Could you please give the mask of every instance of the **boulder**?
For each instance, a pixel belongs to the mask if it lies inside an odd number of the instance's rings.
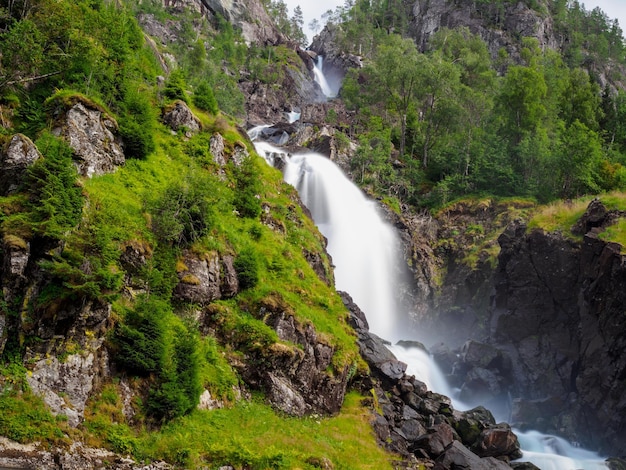
[[[162,121],[174,131],[179,131],[184,132],[185,136],[189,138],[190,137],[201,130],[201,122],[193,113],[186,103],[180,100],[176,100],[171,106],[169,106],[163,111]]]
[[[455,433],[450,425],[443,423],[430,429],[428,433],[421,436],[415,441],[415,448],[423,449],[427,454],[435,458],[439,457],[453,442]]]
[[[500,456],[506,456],[512,460],[522,457],[522,454],[517,436],[513,433],[509,425],[504,423],[484,429],[481,433],[476,442],[472,447],[472,451],[481,457]]]
[[[103,110],[96,105],[80,98],[75,98],[68,109],[56,110],[57,118],[52,133],[65,139],[74,152],[74,162],[80,175],[89,177],[112,172],[119,166],[124,164],[125,160],[122,141],[118,131],[117,122]]]
[[[510,466],[503,462],[492,457],[482,458],[473,453],[457,441],[453,441],[451,445],[437,459],[433,470],[456,469],[489,470],[510,470]]]
[[[7,195],[16,191],[23,178],[26,169],[43,157],[34,144],[27,136],[20,134],[14,134],[10,139],[4,148],[0,150],[0,195]]]

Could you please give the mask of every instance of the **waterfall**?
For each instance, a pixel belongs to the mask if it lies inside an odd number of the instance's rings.
[[[328,98],[333,98],[337,96],[337,92],[332,89],[328,82],[326,77],[323,72],[323,56],[319,55],[318,56],[314,66],[314,70],[315,82],[319,85],[322,90],[323,94]]]
[[[311,212],[313,219],[321,232],[328,240],[328,250],[335,266],[336,287],[349,293],[366,315],[372,332],[383,338],[394,341],[402,339],[402,332],[406,330],[402,323],[407,314],[399,311],[396,292],[395,267],[402,262],[397,233],[381,218],[374,202],[366,198],[332,161],[320,154],[306,152],[287,158],[284,170],[285,181],[296,187],[303,202]],[[516,430],[524,455],[522,460],[532,462],[543,470],[596,470],[608,468],[604,461],[595,453],[578,448],[555,436],[545,435],[536,431],[522,432]],[[391,350],[398,359],[408,364],[407,373],[426,383],[431,390],[451,397],[456,409],[468,409],[466,405],[453,398],[455,394],[430,356],[418,348],[391,346]],[[276,154],[285,152],[264,142],[255,142],[257,152],[271,162]]]
[[[264,126],[260,126],[248,132],[258,152],[272,166],[277,157],[281,157],[285,181],[295,187],[320,231],[328,240],[327,248],[335,266],[335,284],[337,289],[348,292],[366,315],[372,333],[394,342],[407,337],[408,312],[401,312],[397,289],[397,267],[403,263],[398,234],[382,218],[375,203],[365,196],[329,158],[313,152],[302,152],[287,158],[284,151],[260,140]],[[516,430],[523,453],[522,461],[530,461],[543,470],[599,470],[609,468],[601,457],[594,453],[574,446],[561,438],[533,431],[523,432]],[[424,350],[417,348],[406,348],[398,345],[389,347],[396,357],[407,364],[407,373],[426,383],[429,389],[450,397],[455,408],[461,410],[470,407],[455,399],[455,394],[436,364]],[[318,56],[319,71],[316,65],[316,79],[326,94],[330,89],[322,72],[323,58]]]

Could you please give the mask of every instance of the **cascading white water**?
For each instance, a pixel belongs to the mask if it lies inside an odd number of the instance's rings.
[[[367,199],[336,165],[323,155],[308,152],[288,158],[284,171],[285,181],[296,187],[303,202],[310,211],[317,226],[328,240],[328,250],[335,266],[336,287],[349,293],[366,315],[372,332],[383,338],[395,341],[402,338],[402,317],[399,313],[395,290],[395,265],[401,262],[397,235],[381,218],[373,201]],[[522,460],[532,462],[543,470],[593,470],[606,469],[607,465],[597,454],[574,447],[561,438],[542,434],[536,431],[522,432],[516,431],[524,454]],[[430,390],[452,397],[455,409],[467,409],[466,405],[456,400],[443,375],[427,353],[420,349],[391,346],[391,350],[399,359],[408,364],[407,372],[427,384]],[[273,154],[285,152],[264,142],[255,142],[257,152],[271,162]]]
[[[322,90],[323,94],[328,98],[333,98],[337,96],[337,92],[332,89],[327,80],[323,72],[323,57],[319,54],[315,63],[314,70],[315,82],[319,85]]]

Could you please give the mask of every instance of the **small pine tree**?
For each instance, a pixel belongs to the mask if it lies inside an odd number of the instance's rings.
[[[194,105],[203,110],[215,115],[219,112],[218,104],[211,87],[207,81],[202,81],[197,87],[193,96],[193,101]]]

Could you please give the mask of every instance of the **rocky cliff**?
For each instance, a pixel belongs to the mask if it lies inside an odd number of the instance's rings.
[[[608,209],[598,200],[594,200],[572,230],[577,236],[528,229],[520,217],[512,218],[497,240],[500,250],[495,261],[469,267],[465,251],[453,248],[472,245],[470,240],[460,241],[468,232],[467,221],[472,220],[474,226],[485,221],[471,204],[456,213],[428,222],[437,235],[429,238],[414,223],[409,232],[415,234],[411,247],[421,269],[413,271],[426,287],[417,293],[423,311],[418,317],[418,335],[430,335],[431,351],[465,402],[485,404],[501,416],[510,416],[510,423],[521,429],[535,429],[564,436],[571,441],[610,455],[623,455],[625,438],[623,377],[625,372],[623,322],[624,256],[620,245],[602,240],[599,235],[605,228],[623,216],[622,212]],[[445,243],[447,230],[455,230],[457,238]]]

